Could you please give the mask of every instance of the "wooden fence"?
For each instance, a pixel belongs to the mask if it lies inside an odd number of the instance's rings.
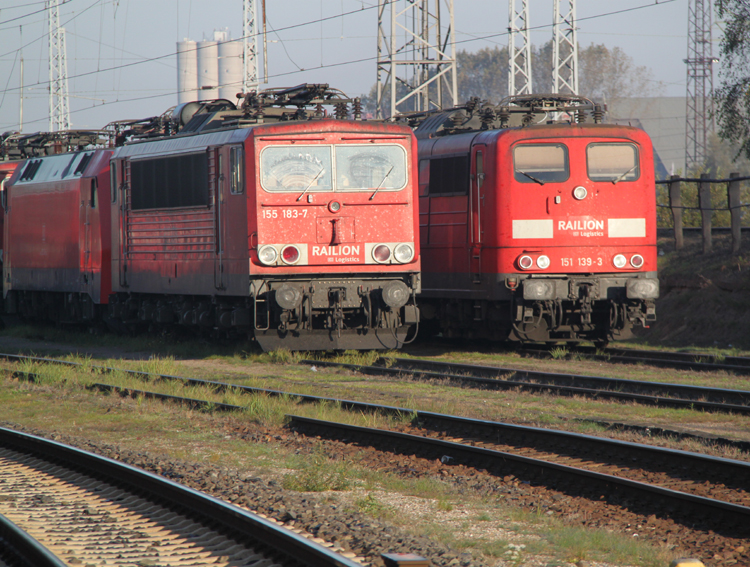
[[[739,173],[731,173],[728,179],[712,179],[706,174],[701,174],[699,178],[682,178],[675,175],[671,176],[669,180],[657,181],[656,185],[667,185],[669,205],[659,204],[657,206],[671,209],[673,221],[675,243],[676,249],[682,249],[684,245],[683,234],[683,212],[689,210],[700,211],[701,227],[704,255],[712,250],[712,214],[717,211],[729,211],[732,240],[732,254],[739,253],[741,240],[742,218],[742,209],[750,205],[741,203],[741,193],[740,189],[742,181],[750,180],[750,177],[740,177]],[[682,183],[697,183],[698,207],[683,206]],[[727,207],[716,207],[712,206],[712,184],[726,184]]]

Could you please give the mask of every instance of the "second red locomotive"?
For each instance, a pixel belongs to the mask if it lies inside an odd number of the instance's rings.
[[[420,222],[423,262],[422,325],[450,336],[553,342],[590,340],[599,343],[631,337],[633,326],[646,326],[655,320],[654,300],[658,297],[653,149],[648,135],[640,129],[602,123],[602,109],[585,98],[556,95],[531,95],[506,99],[497,106],[482,106],[475,102],[452,111],[411,116],[419,143]]]

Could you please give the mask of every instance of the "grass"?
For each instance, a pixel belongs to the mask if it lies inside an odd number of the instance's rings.
[[[406,529],[438,538],[447,543],[506,561],[509,544],[528,546],[519,554],[519,561],[537,553],[554,558],[573,557],[582,549],[593,549],[589,556],[609,558],[630,552],[645,559],[656,553],[642,543],[635,553],[625,545],[577,543],[584,535],[568,535],[565,527],[538,513],[506,507],[498,500],[495,505],[433,477],[409,478],[367,469],[360,461],[365,455],[345,461],[330,458],[319,444],[307,455],[292,455],[285,446],[270,442],[249,443],[238,439],[226,439],[222,432],[226,424],[279,424],[285,412],[305,413],[328,419],[374,422],[387,426],[397,422],[384,416],[363,416],[342,411],[336,404],[299,404],[296,399],[240,395],[251,409],[238,413],[210,415],[174,405],[141,398],[134,399],[96,395],[84,389],[89,377],[78,369],[79,375],[61,372],[43,383],[0,381],[0,404],[4,409],[4,419],[29,426],[58,431],[120,446],[135,451],[144,451],[144,442],[150,452],[187,460],[234,467],[272,475],[284,470],[281,482],[286,489],[309,492],[334,491],[351,500],[351,507],[368,516],[397,523]],[[509,525],[517,525],[516,535],[466,538],[462,536],[476,517],[483,526],[506,533]],[[421,502],[425,512],[414,517],[392,503],[395,494]],[[207,391],[191,391],[197,398],[220,394]],[[170,383],[161,382],[149,386],[165,386]],[[534,544],[534,538],[541,538],[541,544]],[[407,413],[398,419],[410,419]]]
[[[256,362],[229,366],[232,376],[217,376],[211,365],[195,366],[170,356],[153,358],[144,361],[96,360],[89,357],[68,356],[69,360],[81,363],[80,371],[42,363],[24,363],[20,369],[39,373],[43,381],[81,387],[94,382],[103,382],[123,387],[202,399],[212,402],[246,406],[245,416],[260,424],[280,425],[286,412],[324,419],[338,419],[359,425],[387,427],[414,422],[415,414],[408,411],[396,417],[341,412],[335,403],[319,406],[299,403],[299,399],[288,395],[280,399],[261,395],[250,396],[235,389],[220,391],[214,388],[188,387],[179,382],[141,380],[121,372],[102,374],[93,369],[94,364],[107,364],[141,370],[222,380],[252,387],[277,389],[320,396],[383,402],[390,405],[491,420],[507,420],[597,434],[602,431],[591,425],[577,423],[565,418],[571,416],[603,421],[627,421],[671,429],[680,423],[686,428],[699,430],[705,428],[713,434],[742,438],[743,417],[634,405],[572,397],[561,397],[512,391],[486,392],[481,390],[461,389],[433,382],[413,382],[358,376],[339,370],[320,368],[315,373],[310,367],[296,364],[285,366],[282,374],[276,365],[261,365]],[[683,383],[693,382],[699,385],[720,385],[747,389],[746,379],[723,373],[683,373]],[[659,369],[643,369],[626,365],[608,365],[607,369],[629,373],[634,378],[644,378],[637,373],[647,374],[656,380],[670,381],[657,373]],[[553,369],[561,364],[585,367],[592,373],[601,373],[600,363],[532,361]],[[666,443],[675,448],[686,448],[686,441]],[[3,364],[9,368],[19,368],[11,364]],[[714,454],[726,456],[718,449]]]
[[[354,503],[358,511],[369,516],[382,520],[392,520],[396,514],[396,510],[391,506],[378,499],[372,492],[368,492],[366,496],[356,499]]]
[[[341,491],[349,489],[352,485],[352,478],[349,471],[351,464],[344,461],[336,461],[325,454],[322,445],[316,445],[310,455],[300,456],[296,464],[296,471],[285,475],[282,481],[282,485],[285,489],[303,492]]]
[[[568,356],[569,352],[567,348],[563,347],[555,347],[550,352],[551,357],[556,360],[564,359]]]

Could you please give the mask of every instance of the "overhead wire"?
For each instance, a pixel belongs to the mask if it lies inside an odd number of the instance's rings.
[[[17,17],[2,21],[0,21],[0,25],[6,24],[12,22],[34,15],[40,13],[45,12],[53,8],[52,6],[45,6],[45,7],[35,11]],[[62,0],[61,3],[55,6],[53,7],[56,8],[70,2],[74,0]]]
[[[294,74],[303,71],[312,71],[333,68],[376,60],[377,57],[368,56],[362,58],[340,62],[321,65],[310,68],[300,68],[296,70],[271,75],[267,78],[278,78]],[[81,73],[68,77],[77,78],[88,76],[97,73],[118,70],[150,62],[158,61],[175,56],[178,52],[171,53],[144,59],[140,61],[118,65],[100,70]],[[586,21],[668,4],[678,0],[662,0],[656,4],[652,3],[607,12],[577,19],[577,21]],[[274,31],[278,37],[278,32],[290,30],[324,21],[340,18],[378,7],[379,6],[370,6],[335,15],[284,27]],[[103,106],[128,102],[134,102],[174,95],[176,91],[171,91],[165,94],[114,100],[75,110],[70,111],[70,114],[74,114]],[[505,31],[458,41],[454,44],[465,44],[508,35],[509,32]],[[530,31],[550,28],[553,24],[544,24],[536,26],[526,28]],[[104,0],[96,0],[93,4],[78,14],[74,18],[78,16]],[[47,117],[26,122],[30,124],[47,120]],[[28,87],[45,85],[50,81],[42,81]],[[9,88],[5,88],[3,93],[16,91],[20,88]],[[385,0],[386,4],[394,3],[399,0]],[[257,32],[252,36],[259,36],[263,32]],[[11,51],[0,56],[1,57],[14,52]],[[201,49],[199,46],[188,51]],[[244,36],[235,40],[236,41],[243,40]],[[38,42],[40,38],[30,43]]]
[[[70,79],[88,76],[100,72],[106,72],[160,60],[176,56],[178,52],[171,52],[167,54],[146,58],[141,61],[114,66],[99,70],[76,74],[68,77]],[[577,19],[578,21],[595,19],[650,7],[661,6],[678,0],[662,0],[657,4],[648,4],[595,15]],[[363,8],[342,14],[309,21],[284,27],[274,30],[277,34],[281,31],[285,31],[353,14],[362,12]],[[315,70],[363,62],[376,59],[376,57],[367,57],[349,61],[322,65],[311,68],[297,68],[303,71]],[[506,36],[509,32],[505,31],[458,41],[454,44],[464,44],[496,37]],[[544,24],[525,28],[530,31],[550,28],[554,24]],[[203,50],[202,46],[185,50],[185,52]],[[273,78],[290,74],[289,72],[268,76]],[[29,86],[37,86],[47,84],[47,81]],[[399,0],[386,0],[386,3],[394,3]],[[256,32],[253,36],[259,36],[262,32]],[[0,55],[2,57],[11,53],[13,51]],[[243,40],[243,36],[234,41]],[[94,4],[100,2],[103,0],[97,0]],[[365,10],[372,9],[373,7],[363,9]],[[11,91],[18,90],[12,87]]]
[[[26,44],[22,45],[17,49],[8,51],[7,53],[0,54],[0,58],[4,57],[11,54],[40,41],[49,36],[49,32],[42,33],[42,35]],[[64,22],[60,27],[63,27],[85,13],[96,5],[100,3],[105,0],[95,0],[93,4],[86,8],[82,10],[69,19]],[[107,0],[108,2],[114,0]]]

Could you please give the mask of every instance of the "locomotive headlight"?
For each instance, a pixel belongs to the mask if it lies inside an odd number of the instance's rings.
[[[406,243],[401,243],[396,246],[394,250],[394,257],[397,262],[402,263],[406,263],[411,261],[414,257],[414,249],[410,244]]]
[[[617,254],[613,259],[613,263],[616,268],[621,269],[625,267],[627,262],[627,260],[625,256],[621,254]]]
[[[391,251],[389,247],[384,244],[380,244],[375,247],[372,251],[372,255],[374,260],[379,263],[384,263],[390,260],[391,255]]]
[[[275,298],[277,303],[282,309],[289,310],[295,309],[299,305],[302,298],[302,293],[297,288],[284,284],[280,288],[275,291]]]
[[[644,260],[642,256],[638,254],[636,254],[631,257],[630,262],[630,263],[633,268],[640,269],[644,264]]]
[[[549,257],[545,255],[542,255],[537,258],[536,263],[538,268],[541,269],[547,269],[550,265],[550,261]]]
[[[554,282],[542,280],[525,280],[523,283],[523,298],[529,300],[546,300],[554,298],[555,292],[555,287]]]
[[[405,283],[401,281],[393,281],[388,283],[383,287],[381,292],[383,301],[386,305],[394,309],[398,309],[406,304],[410,295],[409,289]]]
[[[332,201],[328,204],[328,208],[330,212],[334,213],[338,212],[341,208],[341,204],[336,201]]]
[[[525,256],[521,256],[518,260],[518,264],[521,269],[527,270],[533,267],[533,260],[530,256],[524,255]]]
[[[573,191],[573,195],[575,199],[579,200],[583,200],[587,196],[587,192],[586,188],[582,186],[577,186]]]
[[[300,256],[300,251],[296,246],[292,245],[287,245],[282,250],[281,257],[283,262],[287,264],[295,264],[299,260]]]
[[[659,297],[659,281],[655,278],[638,278],[628,281],[626,291],[628,299],[654,299]]]
[[[278,257],[278,253],[274,246],[269,245],[261,247],[258,253],[259,260],[266,265],[274,265],[276,262]]]

